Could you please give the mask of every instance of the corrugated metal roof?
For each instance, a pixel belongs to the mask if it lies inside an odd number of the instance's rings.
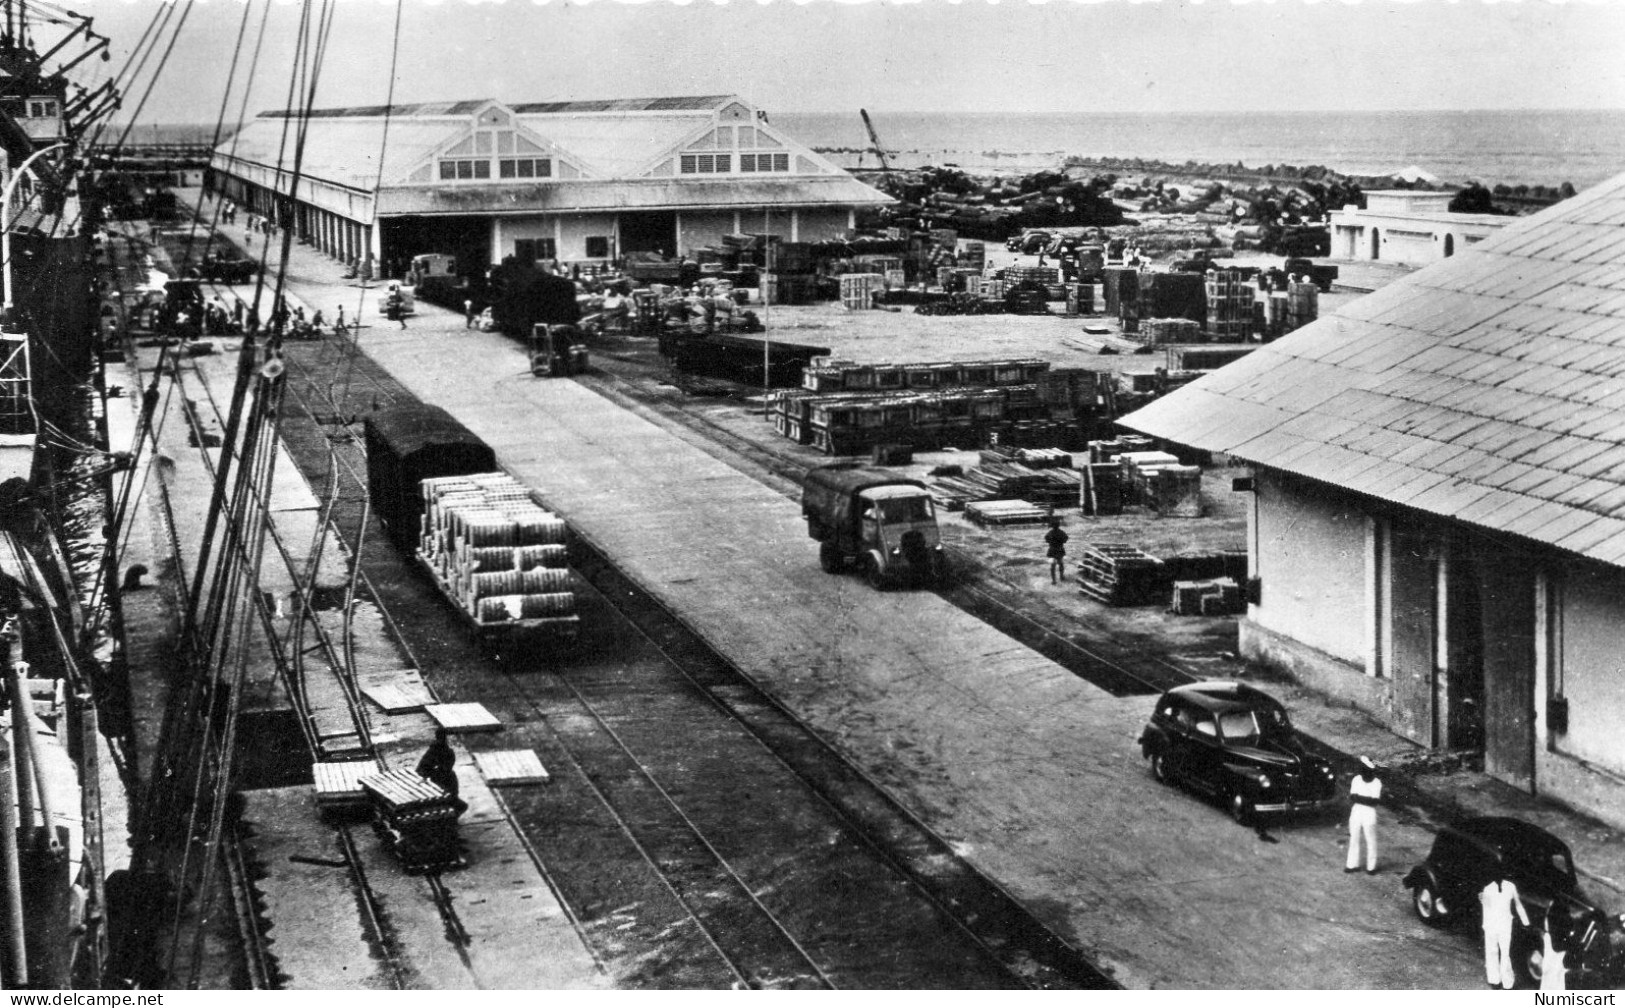
[[[533,115],[589,114],[688,111],[714,111],[735,98],[731,95],[712,95],[522,103],[506,106],[516,114]],[[311,110],[309,118],[381,118],[387,114],[393,117],[435,117],[470,115],[492,99],[475,99],[460,101],[341,107]],[[282,119],[293,117],[296,113],[286,109],[262,111],[258,117]]]
[[[1123,425],[1162,438],[1221,452],[1441,515],[1539,541],[1611,564],[1625,564],[1625,382],[1625,174],[1535,215],[1509,222],[1499,233],[1448,259],[1416,272],[1123,418]]]
[[[608,210],[752,207],[767,206],[836,206],[886,203],[890,198],[850,176],[844,175],[773,179],[743,179],[701,180],[682,179],[574,180],[537,184],[419,187],[381,190],[378,200],[379,214],[404,214],[537,213]]]
[[[385,149],[385,183],[399,178],[455,135],[455,129],[444,122],[399,119],[388,122],[388,144],[384,145],[385,119],[313,119],[308,125],[301,171],[305,177],[334,183],[369,193],[375,189],[379,180],[378,151]],[[270,168],[282,163],[290,173],[294,158],[295,134],[285,119],[263,118],[248,123],[233,138],[216,149],[216,163],[228,156]]]

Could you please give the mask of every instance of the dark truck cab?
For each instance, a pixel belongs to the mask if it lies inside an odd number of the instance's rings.
[[[934,585],[942,583],[946,569],[933,503],[925,484],[884,470],[849,464],[838,464],[813,469],[804,480],[803,509],[810,537],[820,543],[820,565],[827,573],[839,573],[855,562],[871,586],[882,591],[899,584]]]

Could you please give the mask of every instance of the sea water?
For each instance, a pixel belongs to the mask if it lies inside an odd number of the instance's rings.
[[[1558,186],[1569,181],[1579,189],[1625,171],[1625,110],[1567,111],[1522,111],[1106,113],[894,113],[870,110],[882,142],[902,166],[951,163],[970,169],[1018,172],[1056,166],[1065,156],[1139,158],[1176,163],[1324,166],[1353,175],[1391,174],[1415,166],[1446,181]],[[855,108],[849,113],[771,113],[771,122],[810,147],[863,149],[871,146]],[[855,154],[837,158],[848,167],[856,163]],[[877,165],[871,153],[862,164]]]

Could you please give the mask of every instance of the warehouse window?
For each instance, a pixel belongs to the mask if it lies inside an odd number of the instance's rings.
[[[732,156],[728,154],[683,154],[680,159],[680,173],[685,174],[698,174],[731,173]]]
[[[29,100],[28,105],[28,118],[48,118],[57,116],[57,102],[50,100]]]
[[[550,260],[557,257],[555,238],[537,238],[535,239],[519,239],[515,241],[515,256],[521,263],[533,263],[540,260]]]
[[[489,179],[491,175],[490,161],[486,159],[457,159],[439,161],[439,174],[441,180]]]
[[[787,153],[742,153],[740,157],[740,172],[789,172],[789,157]]]
[[[499,163],[500,178],[546,178],[552,176],[552,167],[550,159],[542,158],[502,158]]]
[[[608,258],[610,241],[608,236],[587,236],[585,240],[585,253],[587,258]]]

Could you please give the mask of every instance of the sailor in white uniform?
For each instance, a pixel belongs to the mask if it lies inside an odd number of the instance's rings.
[[[1375,763],[1368,757],[1361,757],[1361,770],[1350,782],[1350,811],[1348,823],[1349,836],[1345,872],[1352,873],[1359,869],[1362,845],[1364,849],[1366,871],[1369,875],[1377,872],[1378,852],[1376,836],[1377,808],[1382,796],[1383,783],[1376,773]]]
[[[1520,898],[1516,885],[1510,880],[1503,877],[1488,884],[1480,894],[1484,943],[1485,966],[1487,983],[1493,989],[1514,989],[1515,981],[1511,952],[1514,913],[1526,928],[1531,924]]]

